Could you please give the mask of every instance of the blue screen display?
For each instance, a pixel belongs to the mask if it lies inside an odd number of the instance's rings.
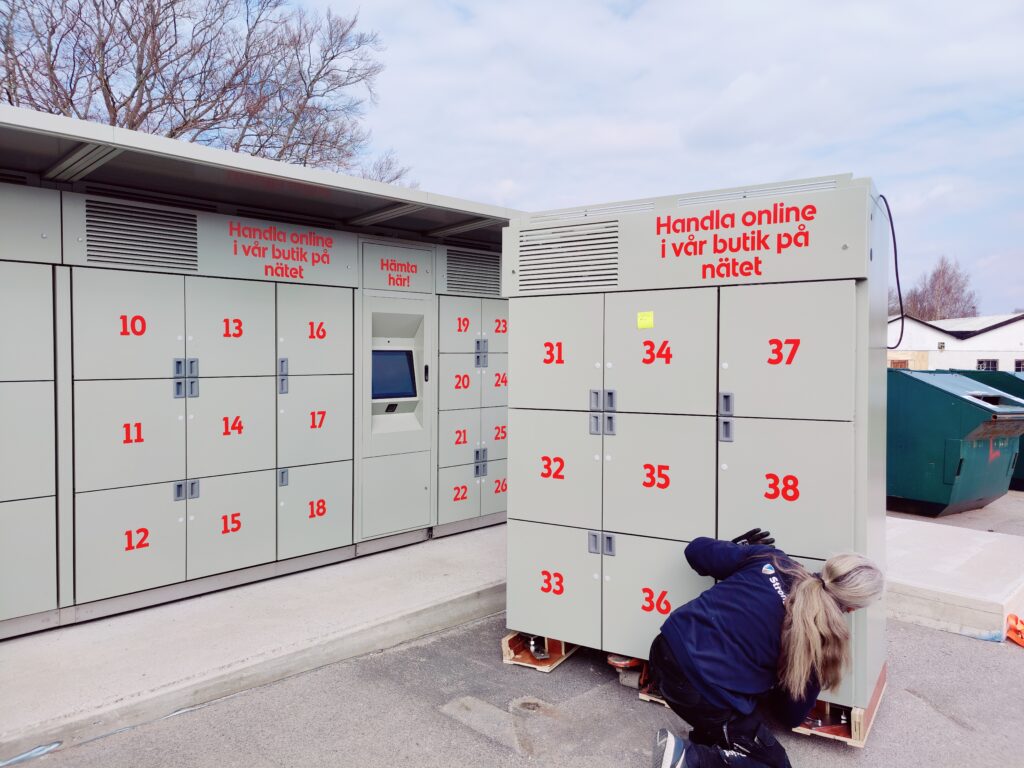
[[[372,396],[373,400],[408,398],[416,397],[416,380],[413,363],[413,352],[409,350],[372,350]]]

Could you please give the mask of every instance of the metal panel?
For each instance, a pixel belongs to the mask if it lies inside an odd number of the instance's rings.
[[[442,353],[474,353],[476,349],[475,341],[483,338],[483,328],[481,318],[481,300],[476,298],[445,296],[439,296],[439,325],[438,334],[439,338],[438,351]]]
[[[597,533],[583,529],[509,520],[507,526],[508,548],[507,607],[506,625],[512,630],[549,637],[593,648],[601,648],[601,554],[588,552],[588,534]]]
[[[508,355],[503,353],[498,354],[488,353],[487,358],[487,367],[482,371],[481,402],[483,407],[505,406],[508,402],[509,381],[508,368]]]
[[[430,484],[430,451],[363,459],[362,464],[362,487],[361,540],[416,528],[429,526],[431,522]]]
[[[72,270],[73,310],[74,375],[76,379],[169,378],[174,376],[174,359],[185,357],[183,276],[148,274],[100,269],[76,268]]]
[[[481,385],[487,372],[477,368],[474,354],[444,354],[438,356],[439,362],[439,411],[481,407]]]
[[[604,530],[679,540],[715,535],[715,419],[711,417],[632,414],[618,414],[615,436],[604,439]]]
[[[3,242],[0,246],[0,259],[35,262],[61,263],[61,208],[60,193],[55,190],[18,185],[0,184],[0,230],[4,233]]]
[[[353,461],[289,468],[288,486],[278,487],[277,532],[278,560],[349,545],[353,540]]]
[[[55,491],[55,470],[54,386],[52,382],[0,382],[0,501],[53,495]]]
[[[188,525],[187,578],[192,579],[273,561],[276,553],[275,471],[267,471],[229,476],[202,479],[199,497],[188,499]]]
[[[57,551],[55,498],[48,498],[0,503],[0,621],[57,608]]]
[[[508,408],[485,408],[480,411],[480,447],[487,450],[486,459],[491,460],[508,458]]]
[[[510,394],[509,404],[514,407],[587,410],[589,389],[603,389],[603,295],[582,295],[517,299],[509,303],[510,326],[516,329],[509,341],[510,356],[518,367],[513,373],[518,379]]]
[[[24,381],[54,379],[53,329],[53,280],[51,267],[41,265],[0,262],[0,381]],[[6,238],[11,230],[5,230]]]
[[[277,357],[288,359],[288,374],[293,375],[318,374],[344,374],[353,372],[353,291],[349,289],[291,285],[277,285],[277,330],[278,338]]]
[[[481,515],[484,516],[507,511],[508,489],[508,469],[506,460],[498,460],[496,461],[489,461],[483,466],[486,474],[481,480]]]
[[[435,283],[433,274],[434,248],[421,248],[379,243],[362,243],[363,269],[363,288],[433,293]]]
[[[275,292],[272,284],[248,281],[194,277],[187,277],[185,283],[186,329],[186,357],[199,359],[200,375],[204,377],[224,376],[274,375],[276,371],[275,316]]]
[[[514,489],[508,511],[510,518],[596,529],[602,528],[602,437],[591,435],[588,429],[589,413],[538,411],[511,409],[509,413],[509,429],[513,441],[509,456],[509,483]]]
[[[735,394],[734,414],[739,416],[839,420],[851,420],[854,415],[853,399],[855,382],[856,319],[854,281],[722,288],[721,309],[719,390]]]
[[[509,323],[508,319],[509,305],[507,300],[493,299],[482,299],[482,326],[483,338],[488,341],[488,352],[493,353],[505,353],[509,352],[508,345]]]
[[[81,603],[143,590],[184,580],[186,549],[186,501],[176,501],[173,482],[154,485],[76,494],[75,536],[76,568],[76,602]]]
[[[717,289],[704,289],[615,293],[607,294],[605,316],[605,388],[615,390],[618,396],[617,411],[711,415],[716,414],[717,320]]]
[[[734,419],[735,430],[733,442],[719,442],[718,524],[720,537],[730,538],[754,527],[771,529],[781,548],[793,555],[825,559],[833,554],[854,549],[854,426],[848,423],[751,419]]]
[[[463,410],[441,411],[438,416],[439,428],[438,465],[444,467],[471,464],[478,460],[477,453],[482,448],[481,417],[482,412],[478,409],[461,409]]]
[[[443,524],[480,516],[481,512],[481,493],[486,490],[486,478],[475,477],[475,464],[455,467],[443,468],[438,471],[438,523]]]
[[[271,468],[275,467],[275,415],[276,377],[240,377],[234,378],[201,380],[200,397],[190,397],[187,401],[187,477],[199,477]]]
[[[186,421],[186,399],[174,397],[174,382],[166,380],[93,381],[79,382],[74,384],[75,462],[75,482],[78,492],[176,480],[185,478]]]
[[[650,646],[671,610],[686,603],[714,584],[713,579],[700,576],[686,565],[684,557],[685,542],[674,541],[621,534],[614,534],[615,555],[603,557],[603,619],[602,650],[648,660]]]
[[[353,454],[353,376],[290,376],[288,394],[277,394],[277,408],[278,462],[280,466],[292,466],[351,459]]]

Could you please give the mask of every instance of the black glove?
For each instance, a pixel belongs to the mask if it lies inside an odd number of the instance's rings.
[[[734,543],[741,545],[774,545],[775,539],[771,537],[771,531],[755,528],[731,540]]]

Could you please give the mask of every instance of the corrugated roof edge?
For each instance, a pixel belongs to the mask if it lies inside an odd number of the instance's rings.
[[[983,328],[971,331],[951,331],[938,326],[931,322],[922,320],[909,314],[904,315],[906,318],[922,324],[928,327],[952,337],[963,340],[971,338],[992,330],[1024,320],[1024,312]],[[888,322],[891,323],[900,319],[900,315],[890,316]]]

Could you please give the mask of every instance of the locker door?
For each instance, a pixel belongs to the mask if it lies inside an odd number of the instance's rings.
[[[55,501],[52,497],[0,503],[0,621],[57,608],[56,559],[57,551]]]
[[[179,582],[185,580],[186,504],[183,499],[176,501],[175,483],[160,484],[75,494],[75,591],[77,604]]]
[[[509,485],[514,489],[509,510],[510,516],[518,519],[595,529],[601,529],[602,511],[602,436],[590,434],[590,414],[574,412],[538,411],[511,409],[509,413],[509,432],[514,436],[509,461]]]
[[[363,459],[362,464],[363,483],[361,519],[361,538],[365,539],[411,529],[428,527],[431,521],[430,470],[430,451]]]
[[[507,511],[508,483],[507,460],[498,460],[487,462],[484,467],[486,473],[481,482],[481,515],[488,515]]]
[[[287,394],[278,393],[278,461],[281,466],[293,466],[351,459],[353,454],[353,377],[349,375],[337,376],[289,376]]]
[[[193,579],[274,561],[276,553],[275,470],[188,481],[187,578]],[[193,489],[198,482],[198,498]]]
[[[46,496],[55,494],[54,386],[52,382],[0,382],[0,501]]]
[[[242,377],[218,379],[204,379],[199,382],[199,396],[187,398],[187,476],[191,478],[271,468],[275,467],[275,403],[277,379],[272,377]]]
[[[487,449],[486,459],[490,461],[507,458],[508,434],[508,408],[488,408],[480,410],[481,432],[481,447]]]
[[[476,517],[480,515],[483,480],[475,475],[475,465],[471,464],[463,466],[443,468],[438,471],[438,523],[443,524]]]
[[[476,451],[482,447],[481,434],[481,411],[477,409],[463,409],[461,410],[443,411],[439,412],[439,444],[438,463],[441,467],[471,464],[476,461]]]
[[[634,414],[617,414],[616,435],[604,435],[604,530],[679,540],[715,535],[715,421],[713,417]]]
[[[94,381],[76,382],[74,386],[75,460],[75,484],[78,491],[86,491],[177,480],[186,477],[185,457],[186,433],[185,423],[186,399],[175,397],[175,383],[167,380]]]
[[[614,555],[606,554],[603,559],[603,639],[602,650],[648,660],[650,646],[671,610],[686,603],[714,584],[713,579],[699,576],[687,566],[684,556],[685,542],[610,533]]]
[[[189,358],[199,358],[199,374],[203,377],[273,375],[276,371],[275,350],[275,294],[273,284],[248,281],[194,277],[188,277],[185,284],[186,320],[186,353]]]
[[[603,294],[522,298],[510,301],[509,311],[510,327],[516,328],[509,341],[510,354],[520,368],[511,372],[517,379],[511,390],[509,404],[513,407],[576,410],[588,410],[590,406],[590,390],[600,390],[603,386]]]
[[[854,545],[854,429],[852,423],[745,419],[732,419],[732,442],[719,442],[718,527],[721,538],[730,538],[757,526],[771,530],[780,547],[792,555],[825,559],[832,554],[851,550]]]
[[[439,356],[439,410],[477,408],[481,407],[481,386],[485,372],[475,367],[475,356],[471,354],[446,354]]]
[[[53,294],[52,267],[46,265],[0,262],[0,357],[0,381],[24,381],[53,379]]]
[[[344,374],[353,372],[353,290],[345,288],[281,284],[277,286],[277,327],[278,341],[277,356],[288,360],[288,373],[292,375],[321,374]]]
[[[487,354],[488,365],[482,374],[482,388],[481,403],[483,407],[489,407],[506,406],[508,402],[508,389],[509,385],[508,368],[508,354]]]
[[[352,544],[353,478],[352,461],[296,467],[278,471],[278,486],[277,535],[278,559],[284,559]],[[283,486],[280,474],[285,473]]]
[[[176,275],[145,274],[106,269],[73,268],[72,272],[74,367],[75,379],[169,378],[175,375],[174,361],[185,357],[184,314],[184,278]]]
[[[716,410],[717,324],[717,290],[712,288],[620,293],[609,293],[606,298],[605,325],[605,389],[616,390],[618,411],[715,415]]]
[[[509,331],[508,314],[509,307],[507,300],[495,299],[482,299],[482,308],[483,338],[488,340],[488,353],[508,353],[508,335]]]
[[[507,625],[511,630],[544,636],[593,648],[601,648],[601,560],[598,531],[510,520],[507,529],[508,544]]]
[[[856,313],[854,280],[830,282],[727,287],[721,289],[721,304],[719,390],[734,396],[733,414],[740,416],[834,420],[852,420],[854,412],[855,324]]]
[[[439,296],[439,344],[438,351],[442,353],[457,353],[472,354],[476,352],[475,342],[483,337],[481,322],[481,299],[450,296]]]

